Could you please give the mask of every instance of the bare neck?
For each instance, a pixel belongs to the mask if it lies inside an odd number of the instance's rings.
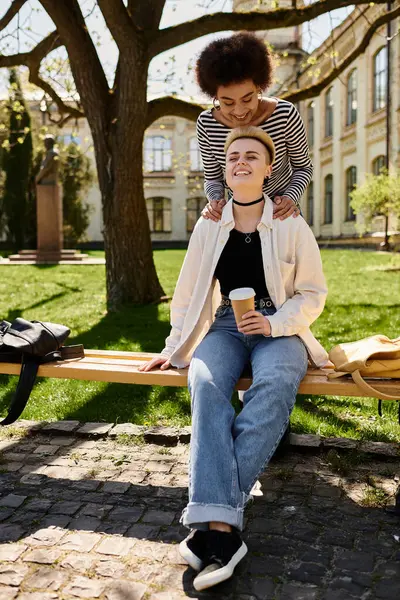
[[[254,231],[256,228],[258,223],[261,219],[263,212],[265,203],[264,201],[248,206],[244,205],[240,205],[233,203],[233,214],[235,219],[242,227],[248,231]],[[234,194],[234,200],[246,204],[258,199],[263,195],[261,191],[255,194],[237,193]]]

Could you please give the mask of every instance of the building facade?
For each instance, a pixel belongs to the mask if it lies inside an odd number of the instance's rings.
[[[356,232],[356,218],[349,204],[349,195],[355,185],[363,183],[366,173],[378,173],[381,167],[386,165],[387,127],[387,106],[386,83],[389,76],[390,89],[389,168],[400,168],[400,36],[394,36],[390,46],[390,74],[388,70],[388,51],[386,39],[386,27],[374,34],[365,52],[317,97],[301,102],[298,107],[305,123],[314,170],[313,180],[301,201],[303,213],[317,237],[323,239],[353,237]],[[165,117],[152,124],[146,132],[143,153],[144,190],[151,232],[152,241],[168,244],[187,241],[206,201],[204,196],[202,166],[196,138],[195,124],[179,117]],[[385,5],[370,5],[364,10],[356,8],[342,24],[333,31],[330,37],[307,58],[301,48],[301,29],[294,27],[260,34],[274,47],[278,63],[273,87],[268,91],[271,95],[283,93],[285,89],[308,86],[332,69],[332,56],[345,56],[360,43],[376,14],[385,10]],[[97,184],[88,193],[87,201],[93,207],[87,237],[89,242],[103,242],[103,225],[100,193]],[[65,143],[73,139],[92,155],[90,130],[85,119],[64,126],[61,137]],[[254,0],[234,0],[234,10],[252,10],[259,5]],[[37,122],[43,124],[38,104],[32,106]],[[374,226],[376,232],[383,229],[383,221],[378,218]],[[399,20],[391,24],[393,33],[398,30]],[[392,219],[390,228],[395,229],[397,225]],[[291,6],[291,0],[279,4]],[[269,10],[264,4],[258,9]]]
[[[381,30],[377,31],[366,49],[354,62],[317,97],[300,103],[300,110],[307,129],[310,151],[315,170],[313,180],[302,200],[302,209],[317,238],[353,237],[356,232],[357,218],[350,207],[350,194],[354,187],[363,183],[367,173],[378,173],[387,163],[387,148],[389,148],[389,169],[400,169],[400,36],[394,36],[388,48],[386,25]],[[332,68],[332,56],[336,56],[339,61],[360,44],[366,33],[370,22],[386,9],[386,5],[371,5],[363,10],[356,8],[349,16],[311,56],[310,65],[299,74],[296,82],[302,88],[315,82]],[[383,218],[377,218],[373,226],[374,231],[382,231],[384,226]],[[398,19],[390,25],[392,34],[399,29]],[[390,229],[395,230],[398,224],[391,218]],[[389,90],[389,111],[387,94]]]

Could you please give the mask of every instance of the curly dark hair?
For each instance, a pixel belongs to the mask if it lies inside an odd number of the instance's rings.
[[[272,57],[266,44],[254,34],[246,32],[239,32],[229,37],[217,39],[205,47],[201,53],[196,63],[196,76],[197,82],[202,92],[211,97],[215,97],[219,86],[242,82],[249,79],[263,91],[272,83],[273,65]]]

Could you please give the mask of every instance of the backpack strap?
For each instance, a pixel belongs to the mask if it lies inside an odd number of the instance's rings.
[[[23,411],[27,403],[34,384],[36,379],[37,372],[41,361],[39,358],[24,354],[22,358],[22,363],[19,381],[7,415],[0,423],[1,426],[9,425],[17,420]]]
[[[45,363],[57,360],[64,360],[80,358],[84,358],[84,348],[82,344],[62,347],[57,351],[52,352],[43,357],[37,357],[26,353],[22,354],[22,364],[18,384],[7,415],[0,423],[0,426],[8,425],[16,421],[23,411],[28,401],[35,382],[39,366]],[[10,352],[7,358],[10,359]],[[14,358],[17,353],[13,353]]]

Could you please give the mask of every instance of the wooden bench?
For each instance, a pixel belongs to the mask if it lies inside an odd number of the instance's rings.
[[[187,387],[187,369],[154,370],[146,373],[138,371],[138,367],[157,355],[150,353],[124,352],[96,350],[85,350],[85,358],[49,363],[39,366],[38,376],[65,379],[88,380],[116,383]],[[327,368],[320,369],[314,368],[309,368],[299,387],[299,394],[363,397],[368,396],[349,378],[329,379],[328,375],[331,369]],[[379,391],[396,396],[400,396],[400,380],[372,380],[371,382]],[[0,363],[0,374],[19,375],[20,371],[20,364]],[[242,377],[236,386],[236,390],[247,390],[251,384],[251,377]],[[396,504],[393,513],[400,516],[400,489],[396,495]],[[399,424],[400,422],[400,401],[399,403]]]
[[[48,363],[39,367],[38,376],[55,378],[100,381],[105,382],[116,383],[187,387],[187,369],[154,370],[150,372],[139,372],[138,367],[157,355],[150,353],[124,352],[101,350],[85,350],[85,358]],[[362,397],[368,396],[350,378],[328,379],[329,368],[309,368],[299,387],[299,394]],[[370,381],[378,390],[391,395],[400,395],[400,380],[376,380]],[[20,364],[0,363],[0,374],[18,375],[20,371]],[[236,386],[236,390],[247,390],[251,384],[251,377],[242,377]]]

